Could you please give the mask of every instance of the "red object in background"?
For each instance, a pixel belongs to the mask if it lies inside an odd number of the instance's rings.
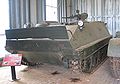
[[[22,55],[23,54],[7,54],[9,55],[5,55],[4,60],[3,58],[2,66],[20,66],[21,65]]]
[[[2,66],[3,56],[4,55],[0,55],[0,68]]]
[[[2,66],[2,62],[0,62],[0,68]]]

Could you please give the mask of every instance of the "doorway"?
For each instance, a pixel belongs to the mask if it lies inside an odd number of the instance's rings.
[[[0,0],[0,12],[1,10],[0,17],[0,34],[5,34],[5,29],[8,29],[9,27],[9,5],[8,0]]]
[[[9,1],[7,0],[0,0],[0,12],[1,10],[0,15],[0,58],[2,53],[3,54],[6,53],[5,48],[4,50],[6,40],[5,35],[5,30],[8,29],[9,29]]]

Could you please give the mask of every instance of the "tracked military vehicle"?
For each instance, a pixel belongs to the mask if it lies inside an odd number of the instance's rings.
[[[33,64],[45,63],[49,63],[59,65],[64,65],[64,66],[69,68],[80,69],[84,72],[91,72],[97,68],[106,58],[108,43],[111,36],[108,31],[104,22],[98,21],[91,22],[85,21],[80,20],[79,22],[78,20],[78,24],[66,25],[42,26],[38,27],[26,28],[14,29],[6,30],[6,50],[23,54],[23,63],[28,65],[32,63]]]

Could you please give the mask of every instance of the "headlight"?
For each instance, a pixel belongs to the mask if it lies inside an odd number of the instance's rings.
[[[84,24],[82,20],[79,20],[78,23],[78,24],[81,28]]]

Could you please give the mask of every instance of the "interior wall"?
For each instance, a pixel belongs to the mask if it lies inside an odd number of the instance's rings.
[[[10,17],[10,27],[11,29],[16,28],[23,28],[23,25],[26,23],[32,23],[33,26],[35,26],[35,24],[40,23],[45,20],[46,20],[46,7],[45,9],[46,0],[9,0],[9,11],[10,15],[9,13]],[[70,1],[72,0],[57,0],[58,2],[58,8],[57,6],[58,12],[58,22],[65,22],[65,19],[61,18],[66,16],[65,1],[67,1],[67,16],[71,16],[68,14],[72,14],[70,12]]]
[[[23,28],[24,24],[28,23],[32,23],[32,25],[36,25],[34,24],[39,23],[44,20],[45,20],[45,10],[44,3],[45,5],[45,0],[9,0],[9,9],[10,23],[10,28]]]
[[[107,23],[108,29],[111,35],[112,34],[114,37],[116,32],[116,31],[120,31],[120,4],[119,6],[120,0],[72,0],[73,4],[72,2],[72,14],[75,14],[75,10],[79,9],[80,10],[80,14],[81,13],[85,12],[88,13],[89,17],[88,15],[88,20],[91,21],[105,21],[103,22]]]
[[[71,2],[72,4],[71,0],[58,0],[58,22],[63,23],[70,21],[69,20],[65,18],[71,16],[72,12],[71,11],[71,7],[72,9]]]

